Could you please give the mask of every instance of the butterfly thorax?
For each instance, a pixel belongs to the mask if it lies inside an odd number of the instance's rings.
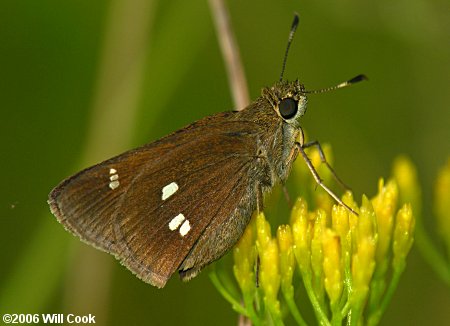
[[[280,82],[271,87],[262,89],[262,96],[255,101],[242,111],[236,113],[235,119],[253,121],[257,127],[256,132],[258,147],[257,156],[265,159],[270,171],[270,179],[267,175],[267,186],[270,188],[279,181],[284,182],[288,176],[293,162],[298,154],[295,148],[295,143],[299,141],[302,142],[302,131],[300,125],[300,118],[306,111],[307,98],[304,91],[304,86],[297,81],[292,82]]]

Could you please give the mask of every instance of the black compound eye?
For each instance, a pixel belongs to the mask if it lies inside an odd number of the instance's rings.
[[[279,111],[281,116],[285,119],[289,119],[295,116],[298,110],[298,103],[292,98],[286,98],[282,100],[281,101],[279,105]]]

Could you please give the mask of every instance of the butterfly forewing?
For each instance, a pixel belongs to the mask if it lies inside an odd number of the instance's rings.
[[[87,169],[64,181],[51,192],[49,201],[53,212],[68,229],[90,244],[113,254],[126,266],[143,280],[159,287],[164,286],[168,279],[182,264],[210,224],[223,224],[233,210],[228,208],[237,205],[254,185],[250,185],[251,179],[246,177],[255,161],[257,150],[257,126],[252,122],[232,121],[216,123],[213,115],[158,141],[126,153]],[[199,269],[217,257],[207,255],[203,257],[191,257],[189,268]],[[239,136],[245,132],[246,137]]]

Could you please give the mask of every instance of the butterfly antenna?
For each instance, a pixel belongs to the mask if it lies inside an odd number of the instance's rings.
[[[330,87],[317,90],[311,90],[305,91],[305,93],[314,94],[322,93],[338,89],[353,85],[353,84],[369,79],[363,74],[361,74],[347,81],[341,83],[337,85]]]
[[[290,31],[287,45],[283,61],[282,68],[279,81],[281,82],[283,79],[283,77],[285,69],[289,51],[295,32],[299,23],[299,16],[296,12],[294,15],[294,17]]]

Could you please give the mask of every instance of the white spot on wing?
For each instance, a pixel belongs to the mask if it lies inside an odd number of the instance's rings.
[[[118,180],[119,178],[118,174],[116,174],[117,172],[117,170],[113,168],[110,168],[109,172],[110,174],[110,178],[109,178],[111,182],[109,183],[109,187],[113,190],[119,187],[120,184]]]
[[[113,181],[109,183],[109,187],[113,190],[119,187],[120,184],[119,181]]]
[[[162,200],[165,200],[174,194],[179,188],[176,182],[173,182],[163,187],[162,192]]]
[[[171,220],[169,224],[169,229],[172,231],[176,230],[181,224],[185,219],[184,215],[180,213]],[[180,231],[181,233],[181,230]]]
[[[183,236],[184,237],[190,230],[191,229],[190,224],[188,220],[186,220],[182,225],[179,232],[180,232],[181,236]]]

